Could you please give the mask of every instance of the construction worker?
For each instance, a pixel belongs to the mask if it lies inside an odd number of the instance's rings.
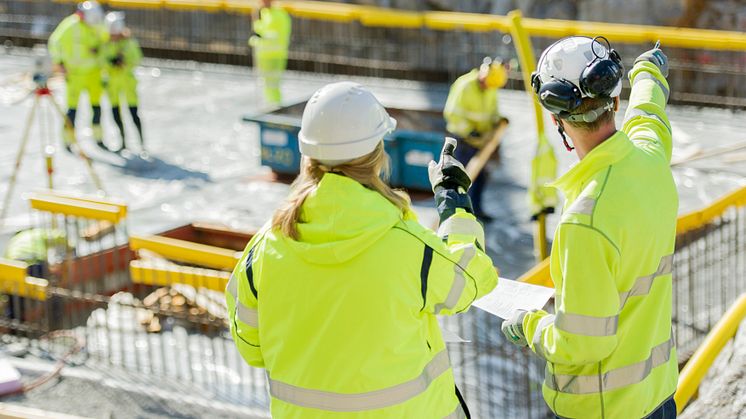
[[[106,37],[105,32],[101,27],[104,15],[101,6],[95,1],[85,1],[78,4],[76,12],[62,21],[49,38],[48,47],[55,70],[64,74],[66,82],[67,94],[67,118],[63,130],[63,136],[65,147],[69,152],[75,136],[75,121],[78,105],[79,96],[85,90],[88,94],[93,111],[92,124],[93,137],[97,145],[106,150],[103,140],[103,133],[100,123],[101,118],[100,99],[102,91],[100,51]]]
[[[286,68],[291,31],[291,20],[289,14],[281,7],[273,6],[272,0],[262,0],[262,6],[258,12],[252,15],[252,25],[253,33],[249,40],[249,45],[253,48],[254,56],[254,64],[264,84],[264,99],[273,104],[279,104],[281,100],[280,82],[282,75]]]
[[[632,90],[622,129],[618,131],[615,125],[624,70],[620,58],[604,38],[575,37],[561,39],[544,51],[531,81],[543,107],[550,111],[567,148],[576,152],[580,161],[552,184],[565,194],[566,200],[560,222],[556,230],[550,259],[551,275],[555,285],[555,313],[518,311],[502,325],[503,333],[515,344],[529,347],[547,363],[543,392],[546,402],[557,417],[588,418],[674,418],[677,408],[672,397],[676,389],[678,372],[677,357],[671,326],[672,310],[672,269],[678,202],[677,190],[669,167],[672,151],[672,133],[665,109],[669,94],[667,58],[657,46],[638,57],[629,75]]]
[[[362,86],[348,81],[327,85],[314,94],[303,112],[299,142],[302,155],[302,172],[293,184],[287,201],[276,211],[273,218],[249,243],[227,285],[226,296],[232,335],[241,355],[250,365],[267,369],[272,416],[280,418],[435,418],[463,418],[467,411],[457,390],[436,315],[450,315],[468,310],[471,302],[492,290],[498,281],[496,271],[484,250],[484,232],[471,212],[467,193],[470,181],[460,163],[446,150],[439,164],[432,162],[429,170],[442,222],[437,234],[417,222],[406,195],[390,188],[380,176],[389,168],[382,140],[397,125],[376,98]]]
[[[451,87],[449,93],[443,113],[447,124],[446,130],[460,141],[455,156],[462,162],[467,163],[485,145],[489,142],[503,117],[499,114],[497,99],[497,90],[505,85],[507,81],[507,69],[499,60],[486,57],[480,67],[473,70],[457,79]],[[488,222],[493,218],[483,211],[482,198],[484,187],[489,175],[487,170],[483,169],[479,176],[475,179],[469,193],[474,207],[475,214],[482,220]]]
[[[125,12],[111,12],[106,15],[105,20],[110,39],[104,44],[102,53],[104,62],[104,77],[107,94],[111,103],[113,118],[120,132],[122,144],[118,151],[126,148],[125,132],[120,110],[120,102],[123,96],[134,124],[138,132],[141,150],[144,151],[144,143],[142,131],[142,124],[138,112],[137,80],[133,71],[142,60],[142,51],[136,39],[132,37],[129,29],[125,24]]]
[[[46,278],[50,272],[48,263],[49,257],[49,250],[64,250],[67,242],[65,233],[59,229],[39,228],[31,228],[18,232],[9,240],[3,256],[7,259],[28,263],[27,272],[29,276],[40,278]],[[6,316],[12,319],[24,321],[25,298],[16,296],[11,296],[6,307]]]

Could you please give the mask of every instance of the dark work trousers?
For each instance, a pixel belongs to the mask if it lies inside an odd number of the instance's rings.
[[[468,192],[471,199],[473,208],[475,215],[479,216],[483,214],[482,201],[482,197],[485,185],[489,175],[486,165],[477,178],[472,181],[472,184]],[[475,156],[479,150],[457,137],[458,143],[455,153],[455,156],[465,167],[471,159],[471,158]]]

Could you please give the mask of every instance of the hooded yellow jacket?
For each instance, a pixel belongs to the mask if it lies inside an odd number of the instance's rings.
[[[489,257],[482,251],[484,231],[472,215],[460,211],[444,222],[438,235],[420,225],[409,212],[403,217],[401,211],[379,194],[344,176],[326,174],[315,191],[306,200],[302,208],[302,222],[298,224],[300,240],[296,241],[265,227],[250,243],[234,271],[226,291],[232,333],[240,353],[250,365],[266,369],[269,381],[272,416],[279,418],[458,418],[463,414],[455,393],[453,376],[447,353],[435,315],[464,312],[476,298],[492,290],[497,282],[497,274]]]

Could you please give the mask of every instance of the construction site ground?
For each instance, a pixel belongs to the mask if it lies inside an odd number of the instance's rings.
[[[194,221],[210,221],[238,229],[256,229],[264,223],[288,192],[288,184],[274,181],[271,172],[259,163],[258,127],[242,122],[242,116],[264,110],[255,75],[249,68],[147,59],[139,70],[141,111],[150,159],[145,160],[134,154],[125,158],[96,150],[92,142],[88,106],[80,106],[78,134],[83,149],[90,153],[107,194],[129,203],[129,230],[133,233],[154,233]],[[24,395],[2,401],[98,418],[171,417],[249,417],[254,413],[227,401],[215,402],[196,385],[99,369],[89,366],[67,368],[62,378]],[[501,147],[500,163],[490,163],[491,173],[485,195],[485,208],[496,220],[486,225],[487,249],[503,277],[515,278],[533,266],[532,230],[526,196],[535,141],[534,118],[529,96],[522,91],[500,91],[500,110],[511,122]],[[44,163],[39,129],[51,131],[57,147],[55,158],[55,188],[82,193],[96,192],[82,160],[64,152],[60,142],[61,119],[55,115],[50,121],[36,120],[7,217],[0,228],[0,252],[13,232],[32,225],[35,220],[21,194],[46,187]],[[16,50],[0,55],[0,195],[5,196],[22,132],[33,100],[21,100],[33,86],[28,76],[33,70],[33,59],[29,52]],[[675,161],[703,152],[746,142],[746,119],[728,109],[670,106],[669,114],[673,129]],[[746,149],[742,151],[676,165],[673,172],[680,192],[680,213],[700,208],[746,182]],[[351,78],[370,87],[386,106],[442,109],[448,90],[448,85],[366,78]],[[351,77],[289,72],[282,85],[285,102],[302,101],[323,84]],[[547,116],[547,131],[556,149],[561,173],[577,161],[575,155],[565,151]],[[42,374],[50,363],[33,356],[15,360],[26,374]],[[419,193],[415,205],[424,223],[430,224],[437,218],[430,199]],[[118,135],[107,105],[103,105],[106,142],[115,147]],[[64,85],[55,78],[50,83],[58,103],[64,104]],[[129,122],[128,141],[137,152],[137,142]],[[558,217],[550,216],[548,231],[552,232]],[[621,124],[626,101],[618,118]]]

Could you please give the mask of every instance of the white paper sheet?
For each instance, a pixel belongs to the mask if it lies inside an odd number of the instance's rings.
[[[474,306],[503,319],[507,319],[515,310],[519,309],[528,311],[541,309],[554,294],[554,289],[515,281],[503,278],[499,278],[498,286],[491,292],[473,303]]]

